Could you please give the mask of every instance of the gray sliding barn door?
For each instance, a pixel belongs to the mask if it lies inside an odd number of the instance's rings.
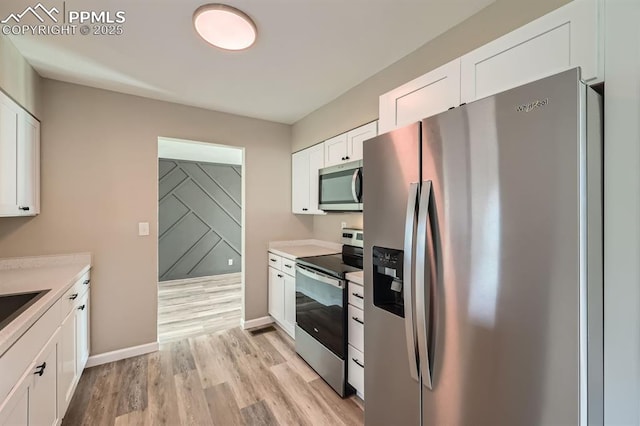
[[[241,166],[163,159],[159,159],[159,281],[191,278],[237,272],[241,271]],[[233,264],[229,265],[229,258]]]

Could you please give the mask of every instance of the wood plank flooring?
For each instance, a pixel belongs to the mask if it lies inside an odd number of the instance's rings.
[[[86,425],[248,425],[362,425],[364,421],[362,401],[355,397],[341,399],[295,352],[293,340],[282,331],[271,326],[254,332],[243,331],[238,327],[225,331],[162,344],[159,352],[91,368],[85,370],[63,421],[63,426]]]
[[[193,279],[158,282],[158,338],[161,343],[179,340],[184,338],[226,330],[240,325],[241,313],[241,302],[242,294],[240,273],[236,273]]]

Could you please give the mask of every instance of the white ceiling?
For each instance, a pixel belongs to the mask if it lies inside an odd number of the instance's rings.
[[[252,17],[258,28],[258,40],[251,49],[241,52],[227,52],[211,47],[196,36],[192,24],[192,13],[207,0],[65,0],[41,0],[45,6],[69,10],[126,11],[123,36],[11,36],[13,43],[42,76],[100,88],[290,124],[300,119],[480,10],[495,0],[229,0],[224,2],[240,9]],[[37,4],[37,0],[0,1],[0,20]]]

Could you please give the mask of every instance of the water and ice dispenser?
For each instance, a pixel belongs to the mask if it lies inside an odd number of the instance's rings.
[[[403,251],[399,250],[374,246],[372,251],[373,263],[373,291],[374,305],[398,316],[404,317],[403,278]]]

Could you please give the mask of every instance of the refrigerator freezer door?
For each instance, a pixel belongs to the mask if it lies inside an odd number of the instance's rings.
[[[581,127],[579,70],[573,70],[441,114],[423,121],[422,178],[431,181],[438,221],[441,257],[435,260],[438,273],[430,307],[436,306],[429,345],[434,349],[432,368],[432,389],[423,388],[424,425],[507,425],[580,424],[580,392],[581,240],[581,170],[585,165],[581,158]],[[367,389],[367,397],[376,392]]]
[[[367,193],[364,202],[364,227],[367,231],[364,248],[364,271],[365,297],[364,308],[366,321],[365,334],[365,393],[366,397],[365,422],[368,426],[385,425],[418,425],[420,421],[420,383],[411,377],[409,357],[405,327],[405,318],[374,306],[373,270],[372,259],[374,246],[400,251],[404,251],[406,209],[411,184],[420,182],[419,164],[420,160],[420,122],[364,142],[364,187]],[[403,270],[404,275],[412,273]]]

